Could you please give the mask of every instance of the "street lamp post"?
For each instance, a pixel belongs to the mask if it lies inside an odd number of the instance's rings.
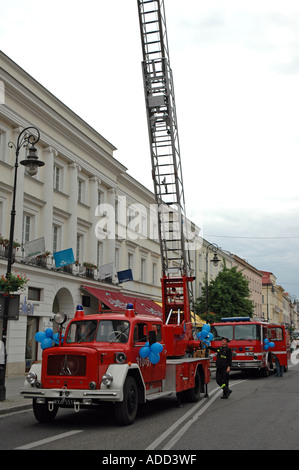
[[[21,147],[29,147],[26,159],[21,161],[20,164],[26,167],[26,173],[30,176],[34,176],[37,172],[39,167],[43,166],[44,162],[38,160],[37,151],[35,145],[40,139],[40,131],[34,127],[28,127],[23,129],[19,135],[16,144],[9,142],[8,146],[15,149],[14,181],[12,197],[12,203],[9,240],[7,267],[6,278],[8,279],[11,273],[11,268],[14,262],[13,253],[13,243],[16,211],[15,204],[16,200],[17,178],[17,173],[19,164],[18,160]],[[9,309],[9,298],[7,295],[4,300],[3,322],[2,333],[2,341],[4,349],[4,364],[0,366],[0,401],[4,401],[6,398],[6,394],[5,379],[7,359],[6,346]]]
[[[208,315],[208,309],[209,299],[208,288],[209,280],[208,282],[209,271],[208,266],[209,268],[209,264],[208,260],[209,256],[209,251],[212,251],[214,254],[213,259],[210,261],[213,262],[214,266],[217,266],[220,260],[219,259],[217,255],[218,249],[218,245],[215,244],[215,243],[211,243],[207,246],[206,255],[206,311]]]

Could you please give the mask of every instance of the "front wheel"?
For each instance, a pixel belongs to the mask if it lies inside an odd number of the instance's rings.
[[[47,403],[41,404],[36,403],[36,399],[33,399],[33,412],[36,419],[41,423],[45,423],[52,422],[55,418],[58,411],[58,406],[54,405],[53,409],[49,411],[48,405]]]
[[[117,421],[120,425],[131,425],[135,420],[138,408],[138,391],[135,379],[129,376],[126,380],[124,385],[123,394],[123,402],[115,402],[115,414]]]

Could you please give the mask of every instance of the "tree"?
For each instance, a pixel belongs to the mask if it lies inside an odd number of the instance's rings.
[[[254,312],[253,302],[249,299],[250,295],[249,283],[241,271],[237,271],[237,266],[230,269],[224,266],[224,268],[208,286],[208,312],[207,309],[207,290],[206,281],[203,290],[203,295],[199,298],[195,304],[195,312],[204,320],[210,323],[217,321],[224,317],[234,317],[247,316],[252,317]]]

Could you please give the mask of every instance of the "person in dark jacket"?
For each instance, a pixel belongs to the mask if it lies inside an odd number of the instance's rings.
[[[227,399],[232,391],[229,388],[229,373],[231,368],[232,360],[232,350],[228,347],[229,339],[224,337],[222,339],[222,346],[215,348],[208,345],[208,348],[217,353],[216,364],[216,381],[219,386],[223,389],[223,395],[221,398]]]

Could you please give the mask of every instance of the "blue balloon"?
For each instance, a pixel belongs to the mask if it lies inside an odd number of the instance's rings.
[[[57,333],[53,335],[52,339],[56,345],[59,345],[59,333]],[[64,335],[61,335],[61,344],[63,344],[64,339]]]
[[[46,335],[45,332],[37,332],[35,335],[35,339],[37,342],[41,342],[46,339]]]
[[[152,352],[150,352],[149,357],[150,362],[153,364],[157,364],[160,360],[160,355],[156,353]]]
[[[267,338],[265,338],[264,341],[265,344],[268,344],[269,343],[269,339]]]
[[[149,347],[147,346],[145,346],[141,348],[139,352],[140,357],[145,358],[149,356],[151,351]]]
[[[52,338],[53,334],[53,330],[51,328],[47,328],[45,332],[46,337],[51,338]]]
[[[265,344],[264,346],[264,350],[266,350],[266,352],[269,348],[269,344]]]
[[[146,342],[145,345],[145,347],[149,347],[149,342]]]
[[[204,330],[208,330],[206,331],[210,332],[210,325],[206,323],[206,324],[203,325],[202,330],[203,331]]]
[[[52,340],[53,340],[55,344],[59,344],[59,333],[57,333],[53,335]]]
[[[151,350],[151,352],[159,354],[160,353],[163,351],[163,346],[159,343],[156,343],[152,344],[150,348]]]
[[[274,348],[275,347],[275,343],[274,342],[270,342],[269,345],[270,348]]]
[[[204,329],[206,330],[202,330],[201,333],[201,337],[202,339],[206,338],[209,334],[208,330]]]
[[[214,335],[211,333],[209,333],[207,337],[208,340],[211,341],[214,339]]]
[[[48,338],[44,339],[41,343],[41,347],[43,350],[48,348],[52,347],[52,340],[51,338]]]

